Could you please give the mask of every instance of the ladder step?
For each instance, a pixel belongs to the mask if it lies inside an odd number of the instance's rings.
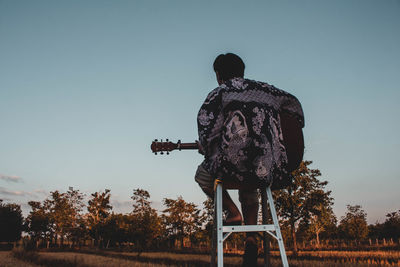
[[[251,232],[270,231],[274,231],[276,230],[274,225],[272,224],[269,224],[265,225],[248,225],[230,226],[223,226],[222,229],[223,232]]]

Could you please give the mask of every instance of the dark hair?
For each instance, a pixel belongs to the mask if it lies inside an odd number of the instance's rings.
[[[215,60],[213,64],[214,70],[216,72],[218,72],[220,78],[224,81],[237,77],[243,77],[244,73],[245,65],[241,58],[235,54],[231,53],[228,53],[224,54],[220,54]]]

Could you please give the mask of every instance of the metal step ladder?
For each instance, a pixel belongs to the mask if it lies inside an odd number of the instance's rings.
[[[235,232],[264,232],[264,257],[265,265],[267,265],[268,259],[267,238],[267,233],[278,241],[279,248],[283,266],[288,267],[288,262],[280,229],[272,194],[270,187],[261,188],[263,217],[263,224],[257,225],[223,226],[223,221],[222,217],[223,211],[222,206],[223,182],[219,179],[215,179],[214,196],[214,205],[215,209],[214,214],[214,224],[212,245],[211,258],[211,266],[215,266],[215,258],[217,253],[217,267],[223,267],[223,243],[229,235]],[[266,216],[267,206],[267,202],[269,203],[269,207],[273,222],[273,224],[267,224]],[[224,188],[228,190],[233,188]]]

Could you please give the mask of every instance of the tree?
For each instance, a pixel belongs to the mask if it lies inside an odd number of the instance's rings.
[[[8,203],[10,204],[3,204],[3,200],[0,199],[0,242],[13,242],[17,241],[21,238],[21,234],[23,229],[23,218],[21,209],[20,205],[14,204]]]
[[[40,202],[34,201],[29,201],[28,204],[32,209],[26,219],[26,229],[30,236],[32,240],[36,243],[36,247],[38,247],[38,243],[40,239],[46,239],[50,234],[50,224],[48,211],[46,209]]]
[[[140,250],[144,249],[149,247],[152,242],[158,238],[161,234],[161,222],[156,210],[151,207],[151,202],[149,201],[150,195],[148,191],[139,188],[133,190],[133,195],[131,198],[133,201],[133,210],[131,214],[132,218],[132,223],[129,231],[131,236],[135,243],[136,247]]]
[[[133,201],[134,202],[132,206],[133,206],[133,213],[143,213],[151,209],[151,202],[149,201],[150,195],[148,191],[141,189],[138,188],[133,190],[133,195],[131,198]]]
[[[368,238],[373,239],[380,239],[385,237],[383,233],[384,233],[383,227],[383,223],[376,222],[375,224],[368,225]]]
[[[290,232],[293,243],[293,250],[294,254],[297,254],[297,246],[296,231],[299,224],[309,225],[313,216],[321,214],[320,206],[329,207],[333,205],[333,198],[330,197],[331,191],[324,191],[328,181],[320,181],[317,177],[321,176],[319,169],[311,169],[307,167],[313,162],[311,161],[302,161],[298,169],[293,172],[294,181],[290,186],[284,189],[275,191],[274,194],[278,215],[284,220],[283,224],[287,224]]]
[[[375,224],[371,225],[368,226],[368,234],[369,238],[386,238],[390,239],[391,238],[396,239],[400,238],[400,209],[399,211],[386,214],[386,220],[382,223],[380,223],[376,222]]]
[[[70,211],[69,209],[70,224],[67,230],[67,237],[73,240],[73,244],[77,243],[80,239],[85,238],[86,234],[86,228],[84,220],[82,214],[83,207],[85,206],[83,202],[84,195],[77,190],[74,190],[71,186],[68,191],[64,194],[67,199],[69,204]]]
[[[366,219],[367,215],[360,205],[347,205],[347,210],[346,215],[342,217],[338,227],[342,237],[351,240],[362,240],[366,238],[368,234],[368,227]]]
[[[195,233],[190,236],[190,240],[192,245],[210,244],[210,242],[212,238],[213,227],[214,221],[214,203],[212,199],[208,197],[203,203],[204,208],[202,213],[203,214],[199,215],[202,222],[202,224],[200,228],[199,226]],[[228,241],[232,240],[231,236],[230,238]]]
[[[163,212],[162,218],[167,232],[168,237],[174,241],[179,239],[181,247],[183,247],[183,241],[185,236],[189,237],[201,228],[204,220],[202,216],[200,215],[200,211],[194,203],[186,202],[181,196],[176,199],[164,198],[163,203],[167,208]]]
[[[202,216],[204,221],[206,231],[207,231],[210,237],[212,236],[213,227],[214,219],[214,200],[208,197],[207,198],[203,203],[204,209],[206,211],[204,211]]]
[[[54,233],[56,238],[60,238],[62,246],[65,237],[79,238],[79,229],[81,226],[82,218],[80,214],[84,205],[82,201],[84,196],[78,190],[74,190],[71,188],[65,193],[61,193],[57,190],[50,193],[50,197],[44,201],[44,206],[49,212],[49,218],[51,229]]]
[[[311,233],[315,234],[317,247],[318,246],[320,245],[320,235],[321,233],[335,228],[337,220],[335,215],[334,214],[331,206],[325,206],[321,204],[317,207],[318,213],[312,215],[310,222],[309,229]]]
[[[112,245],[117,244],[119,245],[124,242],[131,242],[129,231],[132,224],[132,216],[124,214],[116,214],[112,213],[107,218],[102,228],[102,237],[104,240],[108,240],[106,244],[110,243]]]
[[[104,237],[106,230],[106,222],[112,208],[110,204],[110,198],[111,194],[109,189],[105,189],[105,191],[101,193],[102,192],[96,192],[91,195],[91,199],[89,199],[87,208],[88,212],[87,217],[87,223],[90,236],[96,240],[97,242],[104,239]],[[98,243],[101,245],[101,242]]]
[[[393,212],[389,213],[386,215],[386,219],[384,223],[383,224],[383,233],[384,237],[389,238],[396,238],[396,239],[400,238],[400,210],[396,212]]]

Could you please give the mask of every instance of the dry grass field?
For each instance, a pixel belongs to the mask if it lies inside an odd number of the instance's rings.
[[[15,251],[13,252],[0,252],[0,267],[24,266],[31,267],[45,266],[48,267],[52,266],[63,267],[69,266],[76,267],[111,267],[116,266],[120,267],[139,266],[209,266],[210,255],[168,253],[170,252],[144,252],[139,254],[135,252],[85,251],[85,253],[81,252],[41,252],[37,253],[33,252]],[[399,261],[400,255],[400,251],[374,251],[368,252],[362,251],[358,252],[338,251],[308,251],[299,253],[301,254],[296,259],[289,256],[289,262],[292,267],[375,267],[394,266],[400,266]],[[241,256],[226,256],[224,259],[224,266],[241,266]],[[280,256],[276,253],[273,253],[272,264],[273,267],[281,266]],[[263,264],[263,259],[259,258],[259,265]]]
[[[298,261],[313,260],[328,262],[334,262],[344,264],[367,264],[367,266],[400,266],[400,251],[300,251],[297,257]],[[275,251],[271,253],[273,256],[278,257],[279,253]],[[289,257],[293,254],[290,251],[287,253]]]
[[[168,265],[149,262],[144,262],[116,257],[104,256],[100,255],[75,252],[27,252],[20,250],[19,251],[9,252],[3,252],[4,256],[0,260],[0,267],[18,267],[22,266],[31,267],[74,267],[131,267],[157,267],[176,266],[174,265]]]
[[[41,252],[39,254],[40,258],[49,260],[51,261],[60,260],[71,263],[71,266],[99,267],[110,267],[114,266],[123,267],[164,267],[169,265],[150,263],[144,263],[132,260],[102,256],[101,255],[87,254],[78,253],[70,252]]]
[[[291,266],[304,267],[320,267],[325,266],[338,267],[347,266],[351,267],[396,266],[400,266],[400,251],[315,251],[308,251],[306,252],[300,252],[299,255],[296,259],[291,257],[291,252],[288,253],[289,257],[289,262]],[[155,252],[151,253],[142,253],[140,258],[153,259],[169,259],[173,262],[185,263],[186,262],[197,262],[206,266],[209,262],[210,258],[209,255],[183,254],[178,254],[163,252]],[[224,264],[232,266],[241,266],[241,257],[237,256],[224,257]],[[271,260],[272,266],[281,266],[281,260],[278,252],[274,252]],[[113,252],[112,254],[116,256],[126,256],[133,257],[137,256],[137,253],[117,253]],[[262,265],[263,259],[258,260],[259,265]]]
[[[14,257],[10,251],[0,251],[0,267],[42,267],[41,265],[37,265],[32,263],[29,263],[25,261],[20,260]]]

